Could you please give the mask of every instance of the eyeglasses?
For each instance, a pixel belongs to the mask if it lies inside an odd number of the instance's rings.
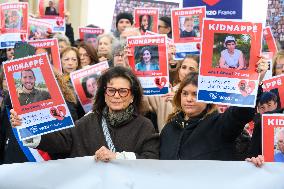
[[[79,57],[84,57],[82,58],[89,57],[89,55],[87,54],[79,54]]]
[[[130,93],[130,89],[126,88],[121,88],[117,89],[112,87],[106,87],[106,94],[111,97],[115,96],[115,95],[117,91],[120,97],[125,97]]]
[[[279,69],[283,69],[284,65],[284,64],[276,64],[276,67],[274,68]]]
[[[122,53],[118,53],[113,55],[115,56],[113,57],[123,57],[125,55]]]

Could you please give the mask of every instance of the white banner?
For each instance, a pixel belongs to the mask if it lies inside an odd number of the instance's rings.
[[[256,168],[253,164],[246,162],[203,161],[173,161],[151,160],[130,160],[126,161],[118,160],[109,163],[99,162],[95,162],[92,157],[82,157],[84,158],[66,159],[64,160],[50,161],[42,163],[29,163],[6,165],[0,166],[0,189],[34,189],[38,188],[45,189],[80,189],[122,189],[126,188],[145,189],[160,189],[179,189],[184,188],[207,189],[238,189],[242,188],[247,189],[284,189],[284,163],[267,163],[261,168]]]

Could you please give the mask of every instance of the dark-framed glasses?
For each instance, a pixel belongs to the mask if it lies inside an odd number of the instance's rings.
[[[284,64],[276,64],[275,68],[278,69],[283,69],[284,65]]]
[[[117,89],[112,87],[106,87],[105,93],[109,96],[112,97],[116,94],[117,91],[120,97],[125,97],[130,93],[130,89],[126,88],[121,88]]]

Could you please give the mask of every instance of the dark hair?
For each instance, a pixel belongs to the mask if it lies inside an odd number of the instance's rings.
[[[94,78],[96,81],[98,79],[98,75],[94,74],[92,75],[90,75],[84,78],[83,78],[82,82],[82,86],[85,94],[87,98],[92,98],[96,95],[94,94],[90,94],[87,89],[87,80],[91,78]]]
[[[270,101],[275,101],[273,102],[277,103],[278,99],[277,95],[275,93],[271,92],[264,92],[261,96],[259,101],[258,106],[262,106],[264,104],[268,103]]]
[[[164,17],[161,17],[158,19],[164,22],[166,27],[169,28],[170,28],[170,30],[168,34],[167,33],[167,37],[172,38],[172,29],[171,22],[171,18],[167,16],[162,16]]]
[[[81,48],[85,49],[91,60],[91,64],[90,65],[94,64],[99,62],[99,61],[96,49],[90,44],[88,44],[85,42],[81,42],[78,46],[78,51]]]
[[[116,28],[118,24],[118,23],[120,20],[121,19],[126,19],[130,21],[131,25],[133,25],[133,17],[131,13],[125,12],[121,12],[123,13],[119,13],[116,17]]]
[[[21,73],[21,79],[22,77],[22,72],[27,71],[32,72],[34,79],[35,77],[35,75],[33,70],[32,69],[28,69],[26,70],[22,70]]]
[[[152,58],[152,49],[148,46],[143,46],[145,47],[141,48],[139,55],[140,55],[140,61],[143,62],[144,62],[143,58],[143,54],[147,49],[149,51],[151,55],[151,60]]]
[[[147,32],[146,31],[144,28],[143,26],[142,28],[142,20],[143,16],[147,16],[148,18],[148,26],[147,30],[151,30],[152,21],[152,17],[150,15],[144,14],[145,15],[140,15],[139,18],[140,30],[141,28],[143,32]]]
[[[172,120],[179,112],[182,112],[181,101],[181,95],[182,91],[186,86],[191,84],[192,85],[198,87],[198,75],[200,75],[196,72],[190,72],[181,83],[180,86],[173,99],[173,103],[174,109],[173,113],[168,116],[168,122]],[[217,110],[216,105],[212,104],[207,104],[206,111],[205,117],[206,116],[212,113]]]
[[[105,90],[107,86],[107,83],[109,83],[111,79],[120,77],[126,79],[130,82],[131,88],[130,86],[131,93],[133,96],[133,103],[132,103],[135,109],[138,113],[140,113],[142,109],[142,101],[143,93],[141,85],[138,79],[132,71],[128,68],[122,67],[123,66],[119,66],[115,67],[112,67],[102,74],[97,83],[98,85],[97,94],[96,92],[95,99],[93,109],[93,111],[97,113],[100,117],[101,116],[103,109],[107,106],[105,102]]]

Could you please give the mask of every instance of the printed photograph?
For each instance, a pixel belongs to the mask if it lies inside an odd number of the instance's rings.
[[[23,26],[23,14],[21,10],[17,9],[8,9],[10,10],[5,10],[3,11],[5,16],[5,28],[8,29],[15,29],[20,30]]]
[[[42,101],[46,100],[51,99],[51,97],[47,87],[41,71],[40,68],[35,68],[33,69],[29,69],[14,73],[13,76],[15,82],[15,86],[17,91],[18,98],[21,106],[23,106]]]
[[[284,128],[282,127],[275,127],[274,130],[274,162],[284,162]]]
[[[179,19],[179,28],[180,38],[195,37],[200,37],[199,18],[199,16],[197,15],[194,15],[190,16],[180,16]]]
[[[135,52],[134,50],[135,58],[135,70],[138,71],[155,71],[160,70],[159,60],[158,53],[158,46],[156,45],[152,45],[154,46],[139,46],[135,47]]]
[[[45,0],[44,3],[45,10],[44,15],[49,16],[59,16],[59,7],[58,9],[59,5],[58,7],[59,3],[59,0]]]
[[[212,67],[215,68],[235,69],[238,70],[245,70],[249,69],[250,50],[251,46],[251,39],[250,35],[246,34],[237,34],[219,33],[215,33],[214,36],[213,54],[212,59]]]
[[[93,100],[97,90],[97,81],[99,77],[99,75],[98,74],[94,74],[83,78],[81,78],[81,84],[86,97],[91,100]]]

